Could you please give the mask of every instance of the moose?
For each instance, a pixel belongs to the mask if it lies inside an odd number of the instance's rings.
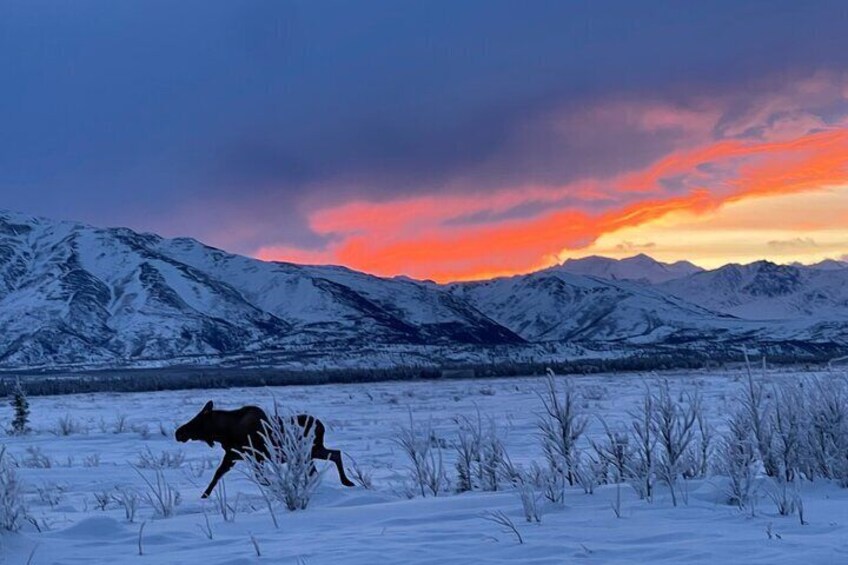
[[[256,406],[246,406],[233,410],[215,410],[210,400],[196,416],[176,430],[175,435],[176,440],[183,443],[192,440],[205,442],[212,448],[217,441],[226,452],[210,483],[201,498],[208,498],[223,475],[229,471],[237,461],[242,459],[242,453],[250,449],[255,453],[265,457],[270,456],[270,450],[265,441],[265,430],[270,420],[265,411]],[[325,426],[320,420],[310,415],[301,414],[290,418],[292,424],[296,424],[303,429],[304,438],[313,431],[312,460],[318,459],[331,461],[335,464],[342,484],[349,487],[356,486],[347,477],[343,468],[341,451],[324,447]],[[275,414],[280,427],[285,425],[284,419]]]

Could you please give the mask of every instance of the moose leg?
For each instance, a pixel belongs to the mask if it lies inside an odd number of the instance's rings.
[[[312,459],[321,459],[330,461],[334,463],[337,469],[341,483],[345,486],[351,487],[356,485],[351,481],[349,480],[345,473],[343,466],[341,453],[339,450],[329,449],[322,446],[320,447],[315,447],[312,452]]]
[[[235,463],[238,457],[232,451],[226,451],[225,454],[210,483],[204,492],[201,498],[205,499],[208,498],[223,475],[229,471]]]
[[[344,486],[352,487],[356,485],[346,476],[343,465],[342,459],[342,455],[340,450],[328,450],[330,454],[329,459],[331,461],[336,465],[339,475],[340,480]]]

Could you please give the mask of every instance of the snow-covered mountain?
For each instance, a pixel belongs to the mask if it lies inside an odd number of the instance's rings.
[[[339,360],[356,359],[357,363],[439,362],[441,354],[456,359],[496,360],[497,354],[525,360],[539,351],[618,350],[646,345],[709,344],[756,341],[828,344],[848,347],[848,270],[833,264],[805,267],[761,262],[706,271],[684,262],[666,265],[643,255],[620,261],[592,257],[531,274],[485,281],[442,285],[400,277],[385,279],[342,268],[266,262],[227,253],[187,238],[167,239],[122,228],[107,229],[0,212],[0,368],[68,365],[105,366],[165,363],[178,359],[207,363],[242,357],[252,363],[283,364],[308,357],[312,366],[339,366]]]
[[[640,254],[635,256],[619,260],[598,256],[593,256],[577,259],[568,259],[562,264],[551,269],[574,274],[592,276],[615,280],[627,280],[651,283],[658,283],[681,278],[704,270],[688,261],[679,261],[671,264],[660,262],[644,254]]]
[[[531,274],[471,283],[458,283],[448,287],[454,295],[467,301],[499,323],[517,333],[530,342],[549,341],[625,341],[645,343],[661,341],[676,333],[697,328],[703,331],[716,331],[736,323],[732,320],[644,285],[631,282],[575,275],[556,268]]]
[[[283,263],[270,263],[232,255],[189,239],[166,239],[125,229],[100,229],[70,222],[59,222],[0,212],[0,364],[9,366],[75,363],[103,363],[264,350],[288,344],[379,343],[408,344],[497,344],[522,342],[520,338],[461,301],[436,288],[414,282],[382,279],[336,267],[309,267]]]
[[[830,259],[826,259],[822,261],[809,266],[810,268],[820,270],[837,270],[848,269],[848,262],[841,260]]]
[[[848,269],[826,269],[786,266],[761,261],[747,265],[729,265],[713,271],[703,271],[654,285],[641,281],[629,281],[603,277],[574,275],[556,267],[530,274],[484,281],[449,285],[449,291],[530,342],[573,342],[590,344],[655,345],[699,344],[708,348],[724,343],[785,343],[789,348],[826,345],[848,347]]]
[[[661,284],[657,288],[682,299],[716,311],[747,319],[760,320],[814,319],[825,320],[840,320],[848,324],[848,268],[839,268],[837,262],[809,266],[793,265],[779,265],[764,260],[745,265],[732,264]]]

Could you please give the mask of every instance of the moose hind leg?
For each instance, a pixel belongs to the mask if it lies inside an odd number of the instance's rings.
[[[338,470],[340,480],[344,486],[351,487],[356,486],[346,475],[344,470],[342,458],[342,454],[340,450],[329,450],[331,453],[331,459],[335,464]]]
[[[344,470],[341,451],[333,449],[328,449],[324,447],[313,450],[313,458],[318,459],[322,459],[330,461],[335,464],[338,472],[341,483],[345,486],[351,487],[355,485],[346,475]]]

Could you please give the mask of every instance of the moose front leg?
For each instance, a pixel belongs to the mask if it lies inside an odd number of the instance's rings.
[[[237,459],[236,453],[227,450],[210,483],[204,492],[201,498],[205,499],[208,498],[223,475],[229,471],[235,463]]]

